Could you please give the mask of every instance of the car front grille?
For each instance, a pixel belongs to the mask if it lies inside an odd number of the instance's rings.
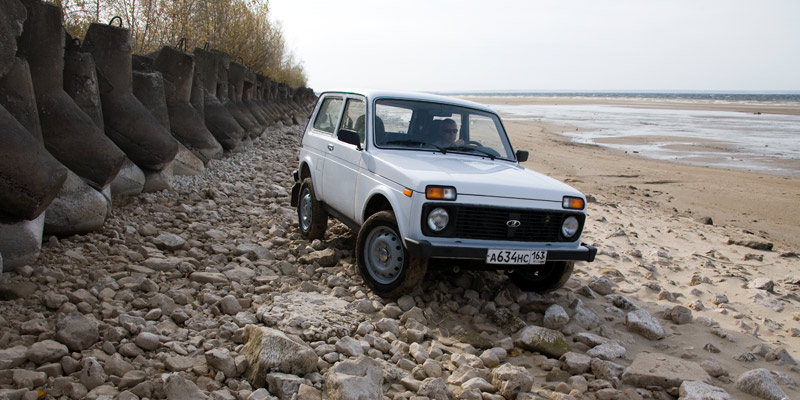
[[[446,207],[451,216],[451,227],[440,233],[434,233],[424,228],[425,233],[433,236],[461,238],[467,239],[530,242],[551,242],[568,241],[560,234],[562,222],[566,217],[571,215],[577,217],[580,223],[580,230],[582,230],[585,214],[578,212],[567,212],[548,210],[505,208],[495,207],[455,205],[451,204]],[[509,221],[519,221],[519,226],[515,227],[509,225]],[[433,207],[425,207],[427,211]],[[435,206],[443,206],[441,203]]]

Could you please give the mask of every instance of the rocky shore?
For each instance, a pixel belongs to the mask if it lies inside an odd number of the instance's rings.
[[[243,149],[211,161],[200,175],[175,177],[170,191],[144,193],[116,206],[102,228],[83,236],[47,237],[37,262],[0,274],[0,398],[17,399],[384,399],[797,399],[800,304],[800,279],[797,254],[775,247],[756,235],[711,225],[690,216],[666,212],[639,200],[634,187],[615,187],[603,193],[591,193],[585,240],[601,249],[594,264],[580,263],[566,287],[547,295],[521,292],[500,272],[432,270],[415,293],[394,300],[378,298],[364,286],[354,266],[354,233],[334,220],[325,239],[310,243],[300,238],[289,196],[302,126],[277,125]]]

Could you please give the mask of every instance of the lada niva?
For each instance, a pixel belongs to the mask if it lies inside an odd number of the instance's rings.
[[[542,292],[552,291],[564,285],[571,275],[575,261],[594,261],[596,249],[580,242],[586,218],[586,196],[566,184],[523,167],[530,153],[512,148],[498,113],[481,104],[433,94],[361,90],[327,91],[321,94],[302,137],[298,170],[294,171],[295,184],[292,191],[292,206],[296,207],[301,235],[310,240],[324,237],[330,215],[357,232],[355,255],[359,271],[365,282],[374,292],[383,297],[397,297],[414,289],[424,277],[429,263],[448,264],[454,267],[506,270],[511,281],[524,290]]]

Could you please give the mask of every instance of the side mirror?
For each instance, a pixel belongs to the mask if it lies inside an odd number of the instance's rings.
[[[358,150],[361,150],[360,142],[360,138],[357,132],[347,129],[340,129],[338,133],[337,137],[340,141],[356,146]]]
[[[516,156],[517,161],[521,163],[527,161],[529,156],[529,152],[524,150],[517,150],[515,154]]]

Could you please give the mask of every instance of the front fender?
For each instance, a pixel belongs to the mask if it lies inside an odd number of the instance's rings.
[[[400,235],[406,237],[409,227],[412,203],[411,199],[403,194],[403,188],[400,187],[396,188],[383,183],[373,187],[363,196],[359,196],[359,198],[367,199],[360,205],[361,213],[361,220],[358,224],[362,224],[369,217],[368,213],[367,206],[376,196],[382,196],[387,200],[395,216]]]

